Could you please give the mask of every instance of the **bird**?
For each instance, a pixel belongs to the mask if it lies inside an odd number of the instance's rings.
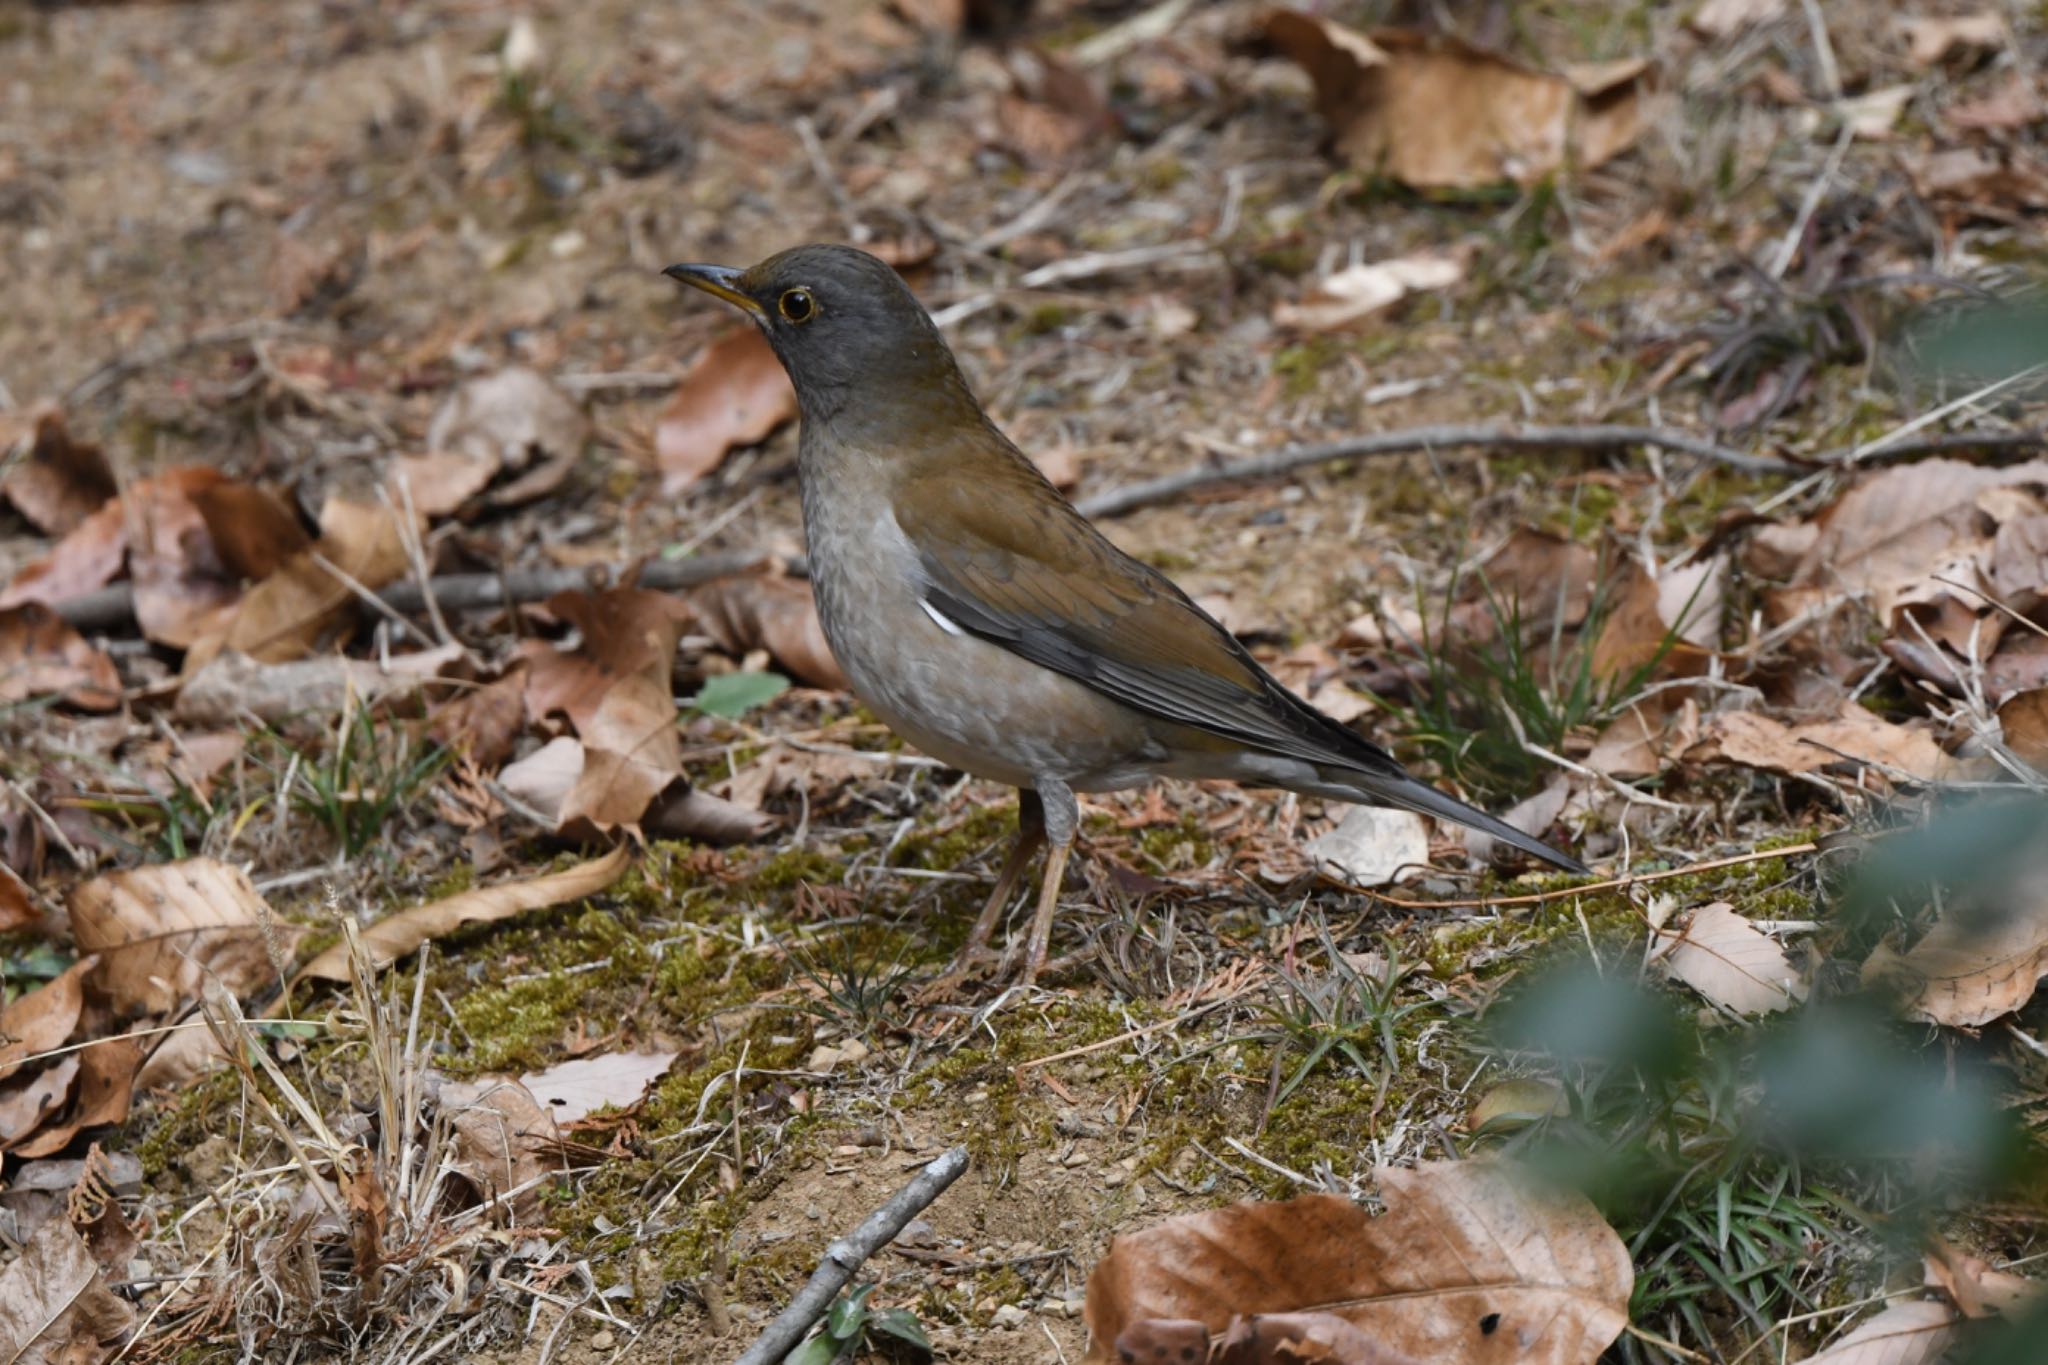
[[[1412,776],[1389,752],[1309,705],[1273,678],[1230,632],[1160,571],[1124,553],[1076,509],[984,412],[931,316],[892,267],[856,247],[818,243],[785,250],[745,269],[707,264],[673,264],[663,274],[732,305],[757,324],[794,385],[800,422],[797,468],[810,578],[821,628],[856,696],[905,741],[951,767],[1019,790],[1019,832],[948,979],[993,960],[1023,986],[1034,982],[1046,964],[1054,915],[1079,821],[1077,794],[1133,788],[1163,778],[1226,779],[1347,802],[1411,810],[1473,828],[1569,873],[1589,875],[1583,863]],[[998,956],[990,939],[1040,844],[1048,850],[1029,933]]]

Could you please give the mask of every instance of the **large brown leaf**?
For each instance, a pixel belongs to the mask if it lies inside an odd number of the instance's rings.
[[[0,1345],[7,1347],[7,1365],[89,1365],[103,1359],[103,1346],[116,1340],[134,1324],[134,1310],[108,1287],[90,1249],[66,1217],[53,1217],[43,1224],[14,1261],[0,1275]]]
[[[309,549],[287,560],[277,571],[247,591],[220,643],[267,663],[301,658],[348,610],[355,599],[353,588],[326,565],[331,564],[365,587],[378,588],[403,574],[408,563],[398,511],[383,502],[358,502],[338,497],[329,500],[321,513],[321,536]],[[218,651],[209,647],[200,663]]]
[[[1829,1348],[1807,1358],[1805,1365],[1928,1365],[1940,1359],[1957,1337],[1958,1313],[1948,1305],[1930,1299],[1894,1303],[1866,1320]]]
[[[715,469],[732,448],[755,444],[796,415],[796,394],[780,362],[758,328],[747,324],[715,338],[688,367],[656,428],[654,442],[665,494],[684,490]]]
[[[440,1101],[452,1116],[454,1169],[471,1187],[481,1202],[507,1197],[517,1220],[528,1224],[538,1221],[546,1177],[557,1163],[549,1160],[560,1148],[560,1135],[552,1116],[518,1082],[488,1081],[478,1084],[445,1086]]]
[[[754,649],[765,649],[785,670],[812,686],[841,689],[849,686],[823,635],[809,584],[784,577],[743,576],[717,580],[692,591],[689,603],[698,610],[703,628],[717,640],[722,650],[738,659]]]
[[[1451,37],[1398,30],[1374,30],[1369,36],[1328,19],[1289,9],[1275,9],[1265,17],[1265,36],[1307,71],[1338,149],[1354,166],[1423,188],[1469,188],[1510,181],[1529,183],[1569,165],[1593,168],[1633,143],[1642,125],[1641,92],[1646,62],[1616,62],[1560,74],[1538,71]]]
[[[73,933],[80,948],[101,955],[93,983],[121,1015],[162,1014],[198,997],[209,975],[238,998],[277,978],[269,952],[288,953],[302,929],[279,922],[241,868],[203,857],[109,873],[77,886],[70,899]]]
[[[72,705],[91,710],[108,710],[120,703],[121,683],[111,657],[90,644],[42,602],[32,601],[0,611],[0,707],[38,695],[56,694]]]
[[[1861,974],[1866,983],[1882,983],[1901,993],[1901,1006],[1909,1016],[1942,1025],[1975,1027],[2019,1008],[2031,998],[2041,977],[2048,972],[2048,903],[2037,896],[2003,906],[1997,914],[1946,913],[1910,950],[1903,953],[1881,944],[1866,961]]]
[[[622,846],[603,856],[555,873],[468,891],[402,911],[366,928],[360,938],[373,963],[380,969],[418,949],[424,943],[471,924],[487,923],[589,896],[613,884],[629,864],[629,851]],[[350,975],[348,945],[343,942],[317,955],[300,970],[294,981],[312,979],[347,981]]]
[[[1740,1014],[1768,1013],[1789,1008],[1805,995],[1803,981],[1781,945],[1723,902],[1717,902],[1695,909],[1683,923],[1682,931],[1657,957],[1668,974],[1688,984],[1710,1000]]]
[[[47,535],[63,537],[115,495],[117,482],[99,446],[71,437],[62,411],[50,405],[30,411],[17,438],[28,446],[25,454],[7,472],[0,491],[28,520]],[[5,456],[7,442],[0,442],[0,458]]]
[[[463,382],[436,413],[428,432],[428,448],[437,454],[449,454],[474,462],[475,470],[455,478],[454,484],[470,482],[480,473],[486,483],[503,471],[515,476],[490,493],[487,500],[494,505],[512,505],[539,497],[559,486],[574,467],[589,436],[589,423],[579,408],[549,380],[531,369],[513,367]],[[444,483],[443,471],[421,469]],[[436,508],[446,506],[443,497],[429,499]],[[415,510],[425,516],[430,509],[415,502]]]
[[[1525,1172],[1497,1163],[1444,1162],[1378,1172],[1387,1212],[1376,1219],[1347,1199],[1317,1194],[1281,1203],[1250,1202],[1172,1220],[1118,1239],[1088,1279],[1087,1302],[1091,1362],[1115,1361],[1115,1344],[1127,1327],[1145,1319],[1195,1319],[1217,1334],[1237,1315],[1328,1311],[1350,1322],[1387,1348],[1425,1360],[1455,1360],[1464,1365],[1576,1365],[1594,1359],[1625,1327],[1633,1274],[1625,1247],[1587,1202],[1576,1195],[1537,1192]]]
[[[84,980],[96,964],[96,959],[86,957],[46,984],[15,999],[0,1014],[0,1081],[14,1076],[28,1058],[65,1044],[76,1026],[82,1010]]]

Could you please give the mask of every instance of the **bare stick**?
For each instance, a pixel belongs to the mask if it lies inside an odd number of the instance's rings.
[[[812,1324],[822,1317],[865,1260],[889,1242],[963,1173],[968,1163],[967,1147],[958,1145],[937,1158],[865,1220],[851,1235],[834,1241],[806,1286],[734,1365],[777,1365],[797,1346]]]
[[[1753,473],[1804,473],[1806,467],[1773,458],[1729,449],[1697,436],[1662,427],[1595,425],[1544,427],[1451,424],[1372,433],[1331,442],[1285,447],[1277,452],[1147,480],[1085,500],[1079,507],[1089,516],[1113,516],[1168,499],[1200,487],[1272,478],[1311,465],[1346,459],[1450,447],[1489,446],[1529,449],[1567,448],[1602,449],[1649,445],[1696,455]]]

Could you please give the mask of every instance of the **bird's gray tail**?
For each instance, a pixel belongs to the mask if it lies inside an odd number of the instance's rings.
[[[1326,777],[1354,790],[1359,798],[1371,803],[1401,808],[1445,819],[1481,832],[1563,870],[1579,875],[1593,875],[1585,864],[1485,812],[1445,794],[1405,773],[1396,775],[1350,769],[1324,770]]]

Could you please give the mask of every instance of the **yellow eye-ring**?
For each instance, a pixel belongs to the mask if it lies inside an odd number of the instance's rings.
[[[810,291],[800,288],[786,290],[779,298],[778,307],[782,317],[795,325],[806,323],[816,315],[817,308]]]

